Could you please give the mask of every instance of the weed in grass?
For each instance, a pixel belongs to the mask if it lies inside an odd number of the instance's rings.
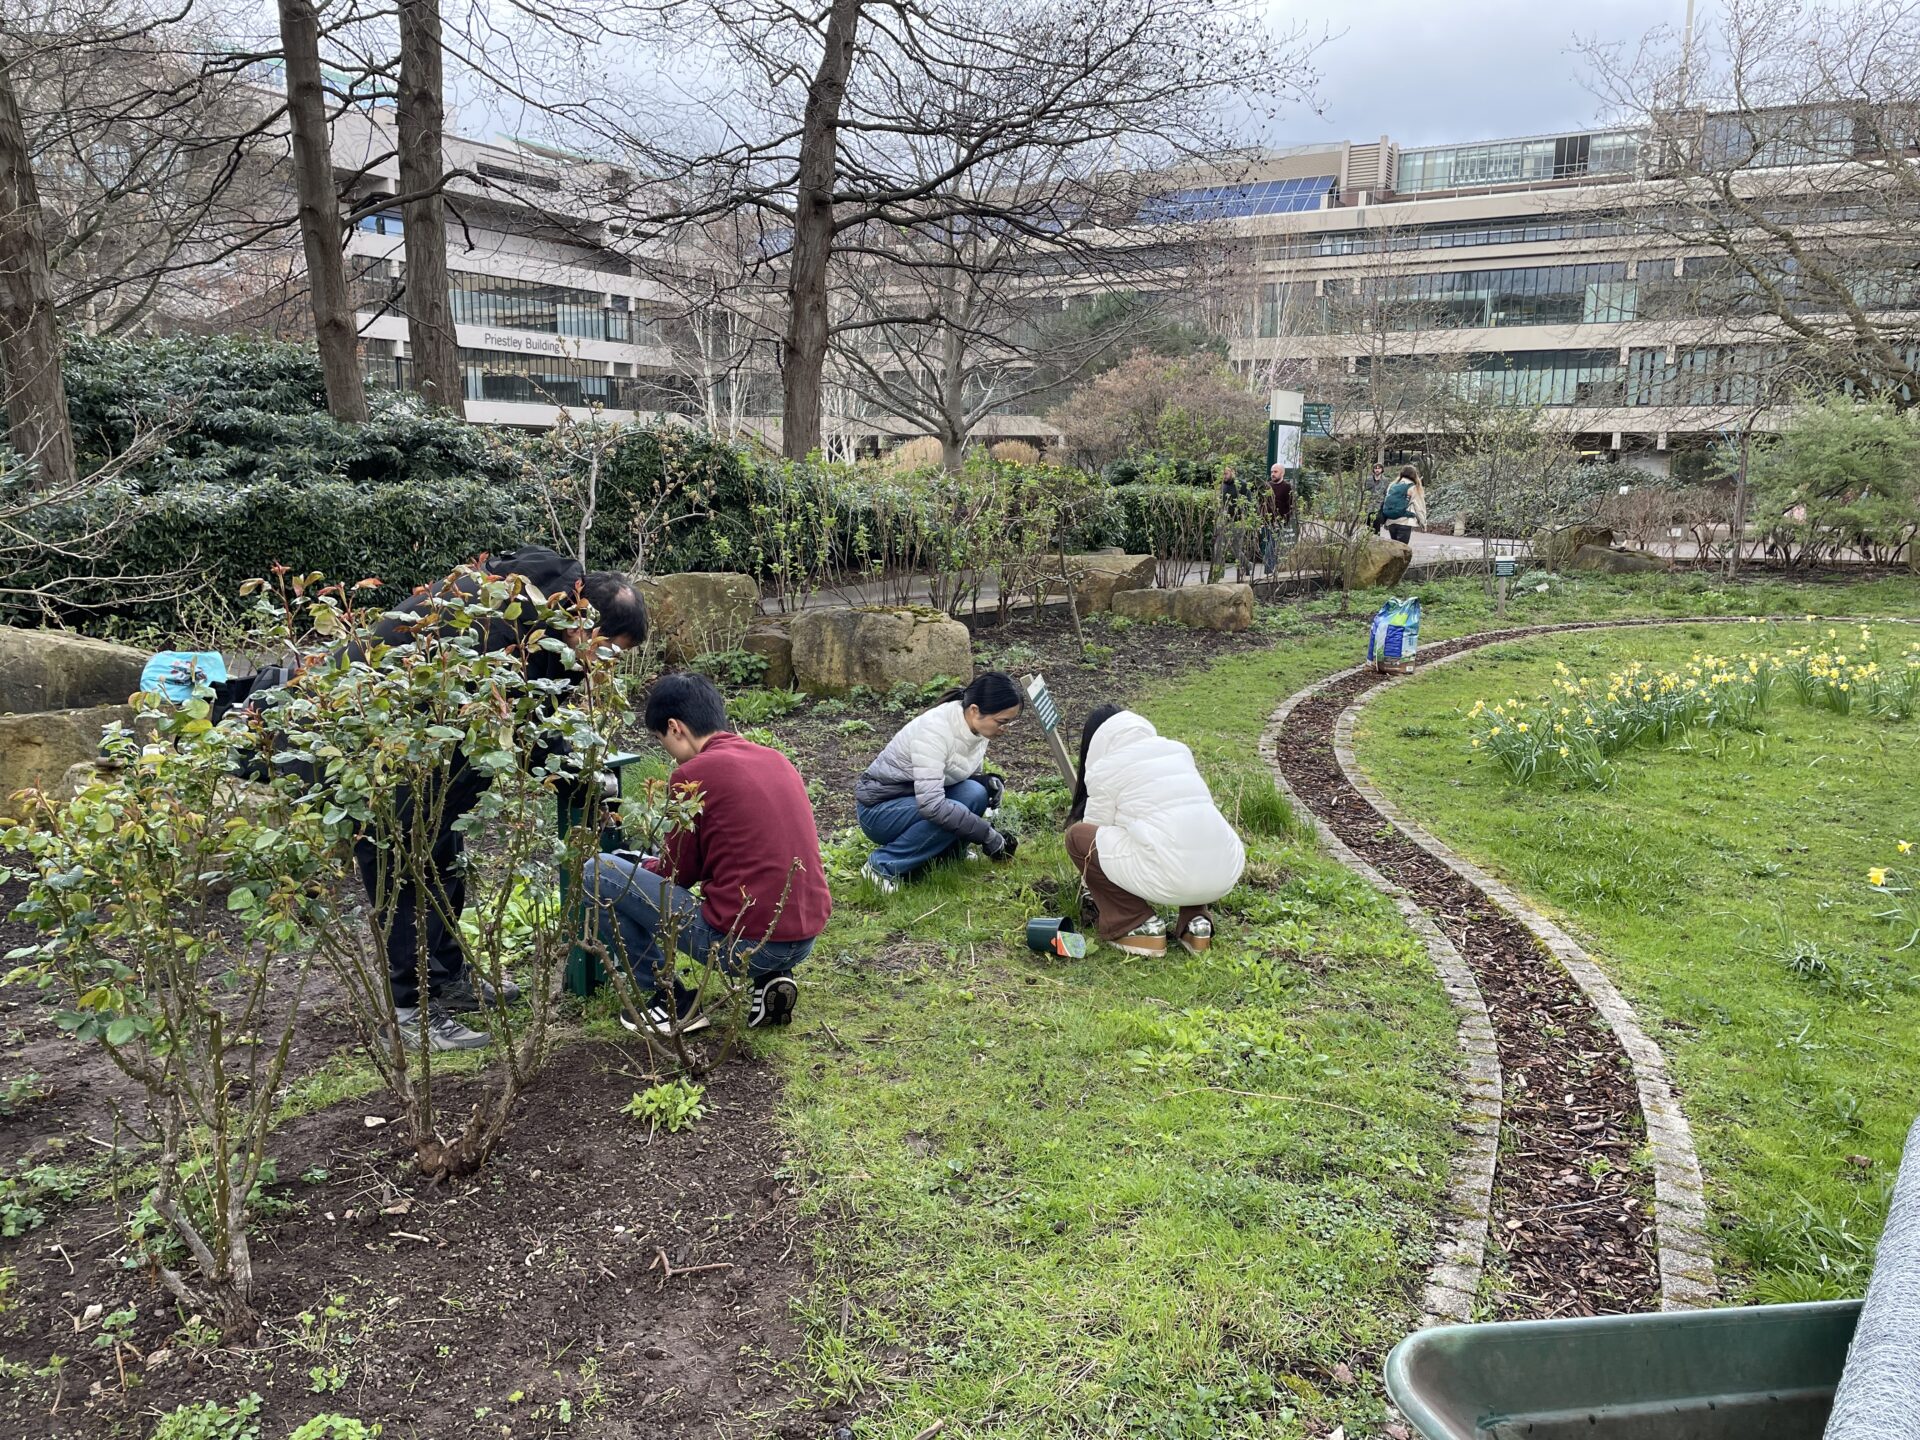
[[[335,1413],[314,1416],[289,1434],[288,1440],[371,1440],[381,1432],[376,1428],[370,1428],[363,1422],[355,1418]]]
[[[767,656],[734,648],[701,654],[688,662],[688,668],[706,675],[727,688],[738,689],[761,684],[768,669]]]
[[[1855,1196],[1832,1207],[1821,1207],[1801,1198],[1791,1211],[1770,1213],[1733,1231],[1732,1242],[1737,1253],[1756,1274],[1751,1298],[1765,1304],[1851,1298],[1862,1293],[1872,1269],[1872,1235],[1877,1234],[1887,1197],[1882,1186],[1879,1194]]]
[[[43,1163],[27,1167],[11,1175],[0,1176],[0,1237],[16,1238],[42,1226],[57,1209],[73,1201],[85,1187],[85,1175],[75,1167]]]

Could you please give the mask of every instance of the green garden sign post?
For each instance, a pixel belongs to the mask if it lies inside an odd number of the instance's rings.
[[[1303,393],[1298,391],[1274,391],[1270,393],[1267,459],[1269,469],[1275,464],[1283,465],[1289,472],[1301,468],[1305,402]]]

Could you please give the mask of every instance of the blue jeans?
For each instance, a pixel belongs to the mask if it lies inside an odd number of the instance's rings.
[[[809,955],[815,940],[781,941],[747,939],[716,929],[702,914],[698,900],[688,891],[620,856],[601,853],[588,861],[584,873],[586,888],[598,903],[600,933],[613,958],[624,961],[643,990],[650,990],[657,996],[676,991],[672,968],[656,939],[666,907],[679,920],[675,947],[682,953],[736,975],[744,969],[755,980],[793,969]]]
[[[868,862],[876,873],[890,878],[910,875],[935,861],[950,855],[957,857],[966,843],[963,837],[922,817],[911,794],[869,806],[857,806],[856,818],[864,834],[878,846]],[[978,816],[986,811],[990,792],[976,780],[966,779],[946,787],[945,794]]]

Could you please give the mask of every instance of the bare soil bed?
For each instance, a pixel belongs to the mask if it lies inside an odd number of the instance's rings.
[[[7,1174],[40,1163],[88,1167],[89,1190],[25,1235],[0,1242],[0,1263],[15,1272],[0,1312],[0,1360],[40,1371],[55,1353],[67,1358],[59,1373],[0,1385],[0,1431],[25,1436],[140,1436],[177,1404],[261,1397],[262,1434],[281,1436],[314,1415],[334,1411],[385,1424],[389,1436],[564,1435],[567,1415],[610,1437],[743,1433],[809,1436],[830,1432],[839,1415],[805,1405],[779,1366],[795,1348],[789,1304],[809,1280],[809,1252],[773,1119],[780,1087],[771,1066],[733,1058],[706,1076],[706,1117],[688,1132],[653,1134],[618,1109],[646,1083],[644,1047],[579,1041],[563,1052],[527,1099],[496,1160],[473,1182],[437,1191],[419,1181],[382,1093],[295,1118],[276,1132],[270,1151],[278,1169],[254,1252],[268,1329],[255,1349],[198,1348],[180,1333],[187,1319],[144,1271],[125,1267],[117,1207],[103,1192],[114,1105],[133,1106],[133,1088],[93,1049],[66,1039],[37,993],[16,985],[3,992],[7,1075],[38,1071],[53,1091],[0,1121]],[[322,992],[302,1010],[295,1071],[309,1070],[342,1046]],[[138,1313],[122,1347],[100,1346],[98,1317],[130,1306]],[[12,949],[30,937],[16,922],[0,922],[0,944]],[[134,1174],[118,1208],[131,1208],[144,1188]],[[0,914],[19,900],[19,886],[0,887]]]

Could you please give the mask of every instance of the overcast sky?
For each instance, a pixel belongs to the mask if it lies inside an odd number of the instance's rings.
[[[1385,134],[1404,146],[1520,136],[1583,128],[1594,120],[1598,103],[1581,82],[1581,63],[1574,51],[1576,35],[1630,44],[1656,25],[1682,26],[1686,0],[1585,0],[1576,7],[1540,0],[1339,0],[1319,12],[1337,36],[1319,54],[1324,119],[1298,107],[1281,115],[1262,138],[1274,146],[1328,140],[1364,141]],[[1274,0],[1275,22],[1284,25],[1308,13],[1295,0]]]

